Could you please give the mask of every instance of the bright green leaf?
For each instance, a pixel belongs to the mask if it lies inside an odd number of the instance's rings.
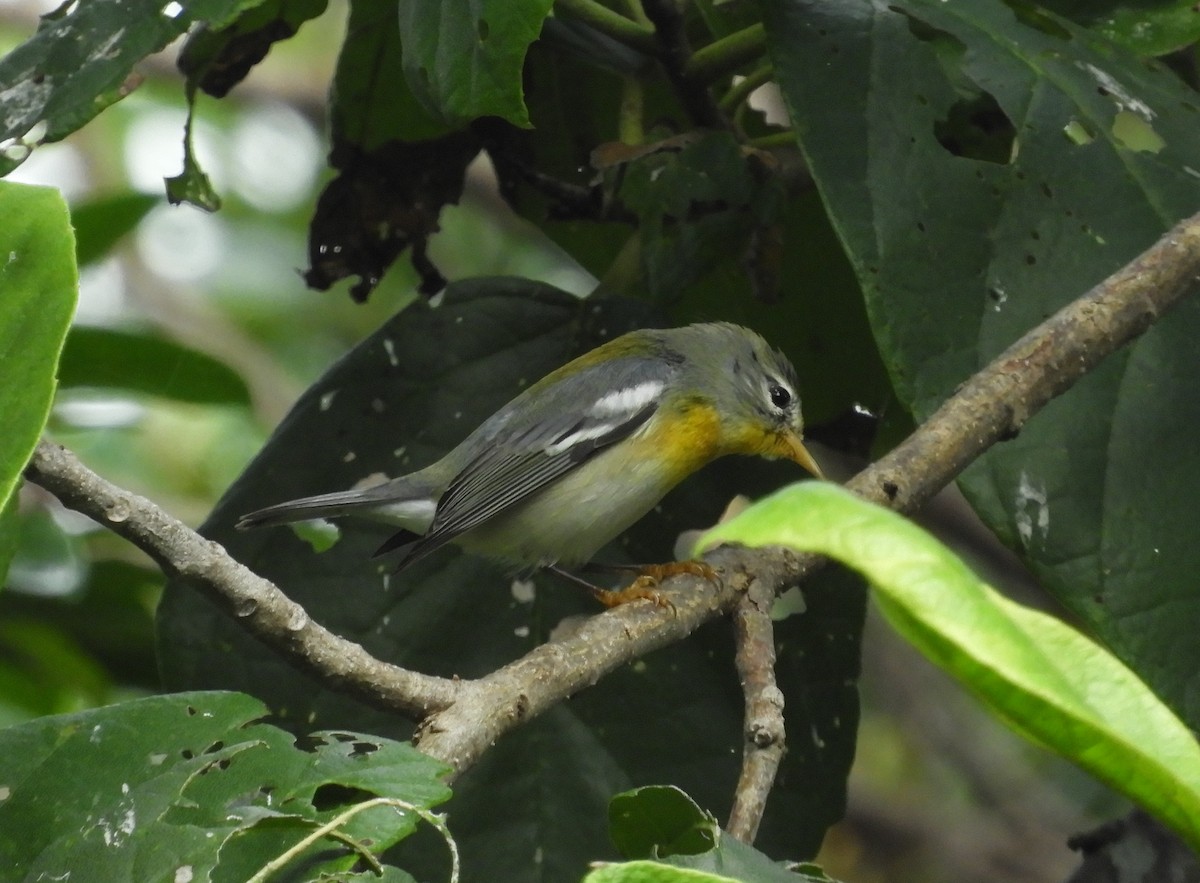
[[[720,876],[702,871],[680,868],[649,861],[636,861],[620,864],[607,865],[591,872],[585,877],[583,883],[748,883],[730,877]]]
[[[702,546],[731,541],[757,546],[778,544],[827,555],[863,573],[876,589],[875,597],[890,622],[928,657],[960,680],[988,706],[1019,731],[1068,758],[1151,811],[1181,834],[1195,848],[1200,847],[1200,747],[1186,726],[1130,671],[1110,653],[1054,617],[1020,606],[981,582],[957,557],[919,527],[895,513],[866,502],[832,484],[809,482],[785,488],[704,536]]]
[[[0,434],[0,505],[6,504],[36,443],[48,415],[55,387],[55,369],[76,301],[78,281],[75,259],[75,244],[66,206],[58,190],[0,182],[0,271],[0,409],[5,426]]]
[[[449,4],[436,0],[414,0],[400,4],[400,25],[405,75],[410,88],[430,113],[454,127],[484,116],[499,116],[518,126],[530,126],[523,96],[522,70],[528,46],[538,37],[553,0],[513,3],[508,0],[473,0],[466,4]]]
[[[200,404],[248,404],[250,399],[246,384],[237,372],[210,356],[154,334],[76,325],[69,333],[62,354],[58,380],[62,387],[108,388],[118,392],[136,392]]]

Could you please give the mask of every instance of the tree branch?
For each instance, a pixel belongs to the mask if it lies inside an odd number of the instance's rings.
[[[52,493],[65,505],[91,517],[148,554],[167,575],[184,578],[244,628],[303,669],[340,690],[380,707],[418,719],[455,702],[458,685],[452,680],[416,673],[375,659],[358,644],[342,638],[313,622],[303,607],[287,598],[277,587],[236,561],[217,543],[207,540],[148,500],[112,484],[91,471],[64,447],[43,440],[38,443],[24,476]]]
[[[31,479],[147,552],[169,574],[184,577],[243,626],[305,670],[380,708],[425,717],[416,739],[423,751],[452,764],[458,773],[470,766],[495,739],[630,660],[684,637],[706,621],[732,610],[754,577],[763,593],[775,594],[818,566],[817,558],[776,550],[717,549],[705,558],[723,575],[719,583],[690,576],[673,577],[660,588],[674,609],[634,603],[594,616],[570,638],[541,646],[523,658],[477,681],[457,683],[416,673],[372,659],[356,644],[342,639],[310,621],[306,613],[272,585],[230,558],[219,545],[204,539],[148,501],[100,479],[61,447],[42,441],[25,473]],[[969,381],[898,448],[851,480],[849,487],[867,498],[901,511],[920,506],[991,445],[1013,434],[1045,404],[1150,325],[1189,291],[1200,275],[1200,215],[1179,224],[1138,259],[1030,332]]]
[[[756,578],[738,601],[733,617],[736,646],[735,661],[745,697],[743,763],[726,829],[734,838],[753,844],[780,764],[785,753],[784,695],[777,685],[774,670],[776,659],[773,625],[770,614],[777,593]]]

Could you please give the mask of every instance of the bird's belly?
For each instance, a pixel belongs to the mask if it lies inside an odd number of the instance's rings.
[[[613,450],[598,456],[529,499],[463,535],[457,542],[469,551],[504,560],[520,567],[559,563],[570,566],[586,562],[604,545],[619,535],[656,505],[674,484],[652,464],[623,457],[621,451]],[[606,478],[599,482],[593,470]],[[605,457],[613,457],[617,462],[604,462]]]

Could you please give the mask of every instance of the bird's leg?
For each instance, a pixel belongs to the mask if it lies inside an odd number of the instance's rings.
[[[673,606],[665,597],[652,590],[651,585],[658,585],[655,581],[645,586],[637,584],[641,577],[627,588],[614,590],[602,588],[575,574],[551,564],[546,568],[564,579],[588,591],[605,607],[612,608],[636,600],[643,599],[652,601],[656,606],[665,607]],[[628,570],[630,566],[612,565],[589,565],[584,566],[589,570]]]
[[[716,579],[716,571],[706,563],[694,560],[651,565],[592,563],[585,565],[586,570],[603,570],[619,572],[634,572],[638,575],[623,589],[609,590],[598,588],[579,577],[556,568],[552,569],[574,582],[588,588],[602,605],[610,608],[639,599],[650,600],[660,607],[673,607],[670,601],[656,590],[660,583],[669,577],[685,573],[708,580]]]

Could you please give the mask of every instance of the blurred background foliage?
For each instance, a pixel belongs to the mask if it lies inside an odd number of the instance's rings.
[[[367,303],[351,304],[343,284],[323,295],[305,286],[307,228],[319,193],[330,178],[325,100],[346,26],[347,5],[336,1],[293,38],[280,42],[228,98],[197,100],[193,133],[196,156],[223,200],[219,213],[166,204],[163,180],[181,172],[187,110],[172,47],[140,67],[146,79],[134,93],[61,142],[40,146],[9,180],[51,184],[67,194],[77,226],[82,277],[79,312],[64,358],[62,383],[49,430],[108,479],[146,495],[191,525],[201,522],[298,396],[332,362],[414,298],[420,279],[406,259],[392,265]],[[1060,880],[1077,861],[1063,839],[1122,810],[1118,800],[1073,768],[1017,740],[871,616],[863,643],[862,717],[846,821],[831,830],[818,860],[832,876],[852,880]],[[153,642],[153,613],[162,589],[161,573],[132,548],[27,484],[18,511],[19,547],[0,599],[0,725],[111,702],[159,689]],[[447,278],[510,274],[545,281],[578,295],[592,290],[599,267],[576,264],[561,250],[581,237],[565,223],[552,241],[515,216],[499,197],[487,162],[475,162],[461,204],[444,209],[429,255]],[[927,516],[1024,601],[1052,607],[1012,556],[998,547],[951,492]],[[53,4],[0,1],[0,52],[19,45]],[[719,284],[700,291],[677,316],[680,322],[716,311]],[[879,366],[873,352],[845,360],[862,371],[858,389],[878,394]],[[1159,36],[1149,52],[1171,51],[1196,39],[1190,31]],[[817,422],[834,417],[841,402],[816,395],[808,403]],[[828,227],[807,230],[808,248],[827,251],[835,241]],[[113,347],[123,352],[121,372],[105,373]],[[1172,61],[1188,72],[1195,59],[1186,54]],[[889,402],[879,396],[865,404],[884,411]],[[833,272],[848,280],[849,268],[837,261]]]

